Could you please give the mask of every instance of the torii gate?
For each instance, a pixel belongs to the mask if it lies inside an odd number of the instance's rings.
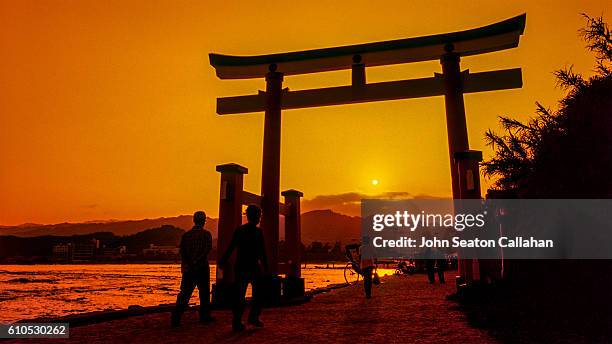
[[[481,198],[477,162],[482,158],[480,153],[469,149],[463,94],[523,87],[520,68],[474,73],[460,70],[460,57],[475,55],[517,47],[526,23],[526,13],[491,25],[464,31],[413,38],[312,50],[256,56],[232,56],[210,53],[210,62],[220,79],[237,79],[266,78],[266,90],[254,95],[217,98],[217,113],[221,115],[255,112],[265,112],[261,193],[263,214],[262,219],[271,271],[277,274],[278,249],[281,116],[281,110],[433,96],[445,96],[447,127],[453,198]],[[426,61],[440,59],[442,67],[442,74],[434,73],[434,77],[375,83],[366,83],[365,67]],[[282,88],[283,76],[322,72],[352,68],[352,85],[292,91]],[[462,276],[468,279],[472,278],[471,264],[462,267]]]

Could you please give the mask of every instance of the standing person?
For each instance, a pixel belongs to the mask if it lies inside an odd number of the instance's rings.
[[[432,284],[436,283],[435,282],[435,259],[431,258],[427,258],[425,263],[426,267],[427,274],[429,283]]]
[[[436,260],[436,262],[438,273],[439,283],[444,285],[445,281],[444,273],[448,265],[447,260],[445,257],[441,257]]]
[[[224,266],[235,248],[237,250],[237,254],[234,271],[235,271],[235,282],[237,289],[237,293],[233,307],[233,316],[232,327],[234,331],[241,331],[246,328],[242,322],[242,316],[245,305],[245,295],[248,284],[251,283],[252,287],[252,305],[248,317],[248,324],[258,327],[263,327],[263,323],[259,318],[261,311],[261,279],[268,270],[268,264],[265,249],[263,232],[258,226],[261,216],[261,209],[255,205],[249,205],[246,210],[247,223],[238,227],[234,233],[230,244],[227,250],[219,262],[219,266]]]
[[[446,258],[439,252],[434,252],[428,247],[425,254],[426,260],[426,267],[429,283],[431,284],[435,283],[435,271],[437,266],[438,279],[440,284],[445,284],[444,271],[446,270],[447,264]]]
[[[182,277],[180,291],[177,297],[176,306],[172,313],[171,320],[171,325],[175,327],[179,326],[182,314],[186,309],[194,289],[197,286],[199,292],[200,304],[200,310],[199,314],[201,323],[207,323],[215,320],[210,314],[210,269],[207,256],[212,247],[212,237],[210,232],[204,229],[206,218],[206,214],[202,211],[196,211],[193,216],[194,227],[182,235],[180,244],[181,266]]]

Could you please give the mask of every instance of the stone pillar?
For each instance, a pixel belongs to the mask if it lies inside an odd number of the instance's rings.
[[[276,72],[276,65],[272,64],[269,69],[270,71],[266,76],[266,101],[263,150],[261,193],[262,199],[262,217],[261,226],[264,232],[264,237],[269,265],[270,273],[274,275],[278,274],[278,252],[279,230],[279,209],[280,175],[281,106],[283,73]]]
[[[474,150],[468,150],[454,153],[455,169],[458,177],[459,189],[458,199],[481,199],[481,194],[479,168],[479,164],[482,159],[482,152]],[[459,273],[461,281],[469,283],[480,279],[480,265],[478,259],[461,259],[459,262]]]
[[[294,277],[301,277],[301,239],[300,206],[300,199],[303,195],[302,192],[295,190],[286,190],[281,193],[284,197],[286,210],[285,219],[285,241],[287,256],[287,264],[288,266],[287,275]]]
[[[288,299],[303,297],[305,290],[305,285],[304,280],[301,276],[301,220],[300,199],[304,193],[296,190],[286,190],[281,193],[284,197],[285,209],[285,241],[287,256],[287,275],[283,284],[283,296]]]
[[[243,176],[248,173],[248,169],[242,166],[235,164],[226,164],[216,166],[216,171],[221,172],[221,182],[219,212],[217,243],[217,268],[216,281],[213,291],[213,302],[217,304],[226,304],[232,290],[230,286],[234,279],[234,274],[233,270],[235,257],[235,252],[225,266],[221,267],[219,265],[219,261],[229,246],[234,232],[238,226],[242,224],[242,206]],[[223,272],[221,276],[219,267]]]
[[[458,200],[460,192],[459,180],[453,157],[456,152],[468,151],[469,147],[467,128],[463,96],[462,77],[460,67],[460,58],[459,54],[453,52],[454,46],[450,43],[445,47],[446,53],[441,57],[445,94],[444,94],[446,113],[448,142],[450,161],[453,198]]]

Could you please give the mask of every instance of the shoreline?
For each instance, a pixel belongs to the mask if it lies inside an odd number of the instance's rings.
[[[20,266],[53,265],[125,265],[137,265],[174,264],[178,265],[181,264],[180,260],[170,260],[152,261],[96,261],[59,262],[39,262],[35,263],[17,262],[0,262],[0,266]],[[339,264],[341,264],[343,268],[347,261],[315,261],[311,262],[302,262],[302,265],[306,265],[307,268],[309,264],[310,265]],[[211,265],[216,265],[216,263],[208,263]]]
[[[104,265],[81,265],[19,265],[0,267],[0,276],[3,282],[0,288],[2,303],[7,311],[0,320],[0,324],[22,323],[36,321],[45,322],[66,320],[70,322],[96,322],[95,318],[110,318],[166,311],[175,301],[180,280],[179,265],[152,264],[144,265]],[[345,283],[341,268],[345,268],[345,263],[314,264],[308,263],[304,272],[306,280],[306,295],[313,295],[329,290]],[[22,309],[19,304],[25,293],[17,290],[25,290],[38,291],[34,300],[39,300],[32,308]],[[108,284],[101,278],[95,276],[100,273],[110,276]],[[214,264],[212,268],[211,282],[215,283]],[[143,277],[131,276],[135,270]],[[51,293],[47,292],[48,287],[54,290]],[[152,282],[140,281],[154,279]],[[197,299],[190,304],[197,304]]]
[[[70,327],[77,327],[101,323],[114,320],[124,319],[135,316],[140,316],[150,314],[169,312],[175,307],[175,303],[169,303],[150,306],[131,305],[127,309],[109,310],[104,310],[72,314],[60,317],[23,319],[15,322],[12,324],[29,323],[69,323]],[[282,301],[280,304],[266,306],[266,308],[276,308],[293,306],[309,302],[313,296],[349,286],[351,284],[343,283],[336,283],[306,291],[304,297],[287,300]],[[196,311],[199,309],[199,305],[194,306],[190,305],[186,312]],[[216,307],[212,305],[212,310],[222,310],[225,308]]]

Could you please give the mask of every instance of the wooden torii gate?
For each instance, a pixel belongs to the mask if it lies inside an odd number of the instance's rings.
[[[481,197],[478,170],[479,152],[469,150],[468,138],[463,94],[523,87],[521,68],[472,73],[460,70],[460,58],[517,47],[526,23],[526,13],[491,25],[464,31],[373,43],[294,52],[254,56],[232,56],[210,53],[210,62],[220,79],[239,79],[266,78],[266,90],[253,95],[217,98],[217,113],[221,115],[257,112],[265,112],[261,194],[262,220],[272,273],[277,273],[278,251],[281,114],[283,110],[378,101],[437,96],[444,96],[445,100],[449,154],[451,167],[452,192],[454,199]],[[366,83],[365,67],[407,63],[432,60],[440,59],[443,73],[426,78],[374,83]],[[352,85],[292,91],[282,88],[283,76],[339,70],[352,69]],[[463,263],[461,270],[462,276],[469,281],[473,276],[472,265]]]

